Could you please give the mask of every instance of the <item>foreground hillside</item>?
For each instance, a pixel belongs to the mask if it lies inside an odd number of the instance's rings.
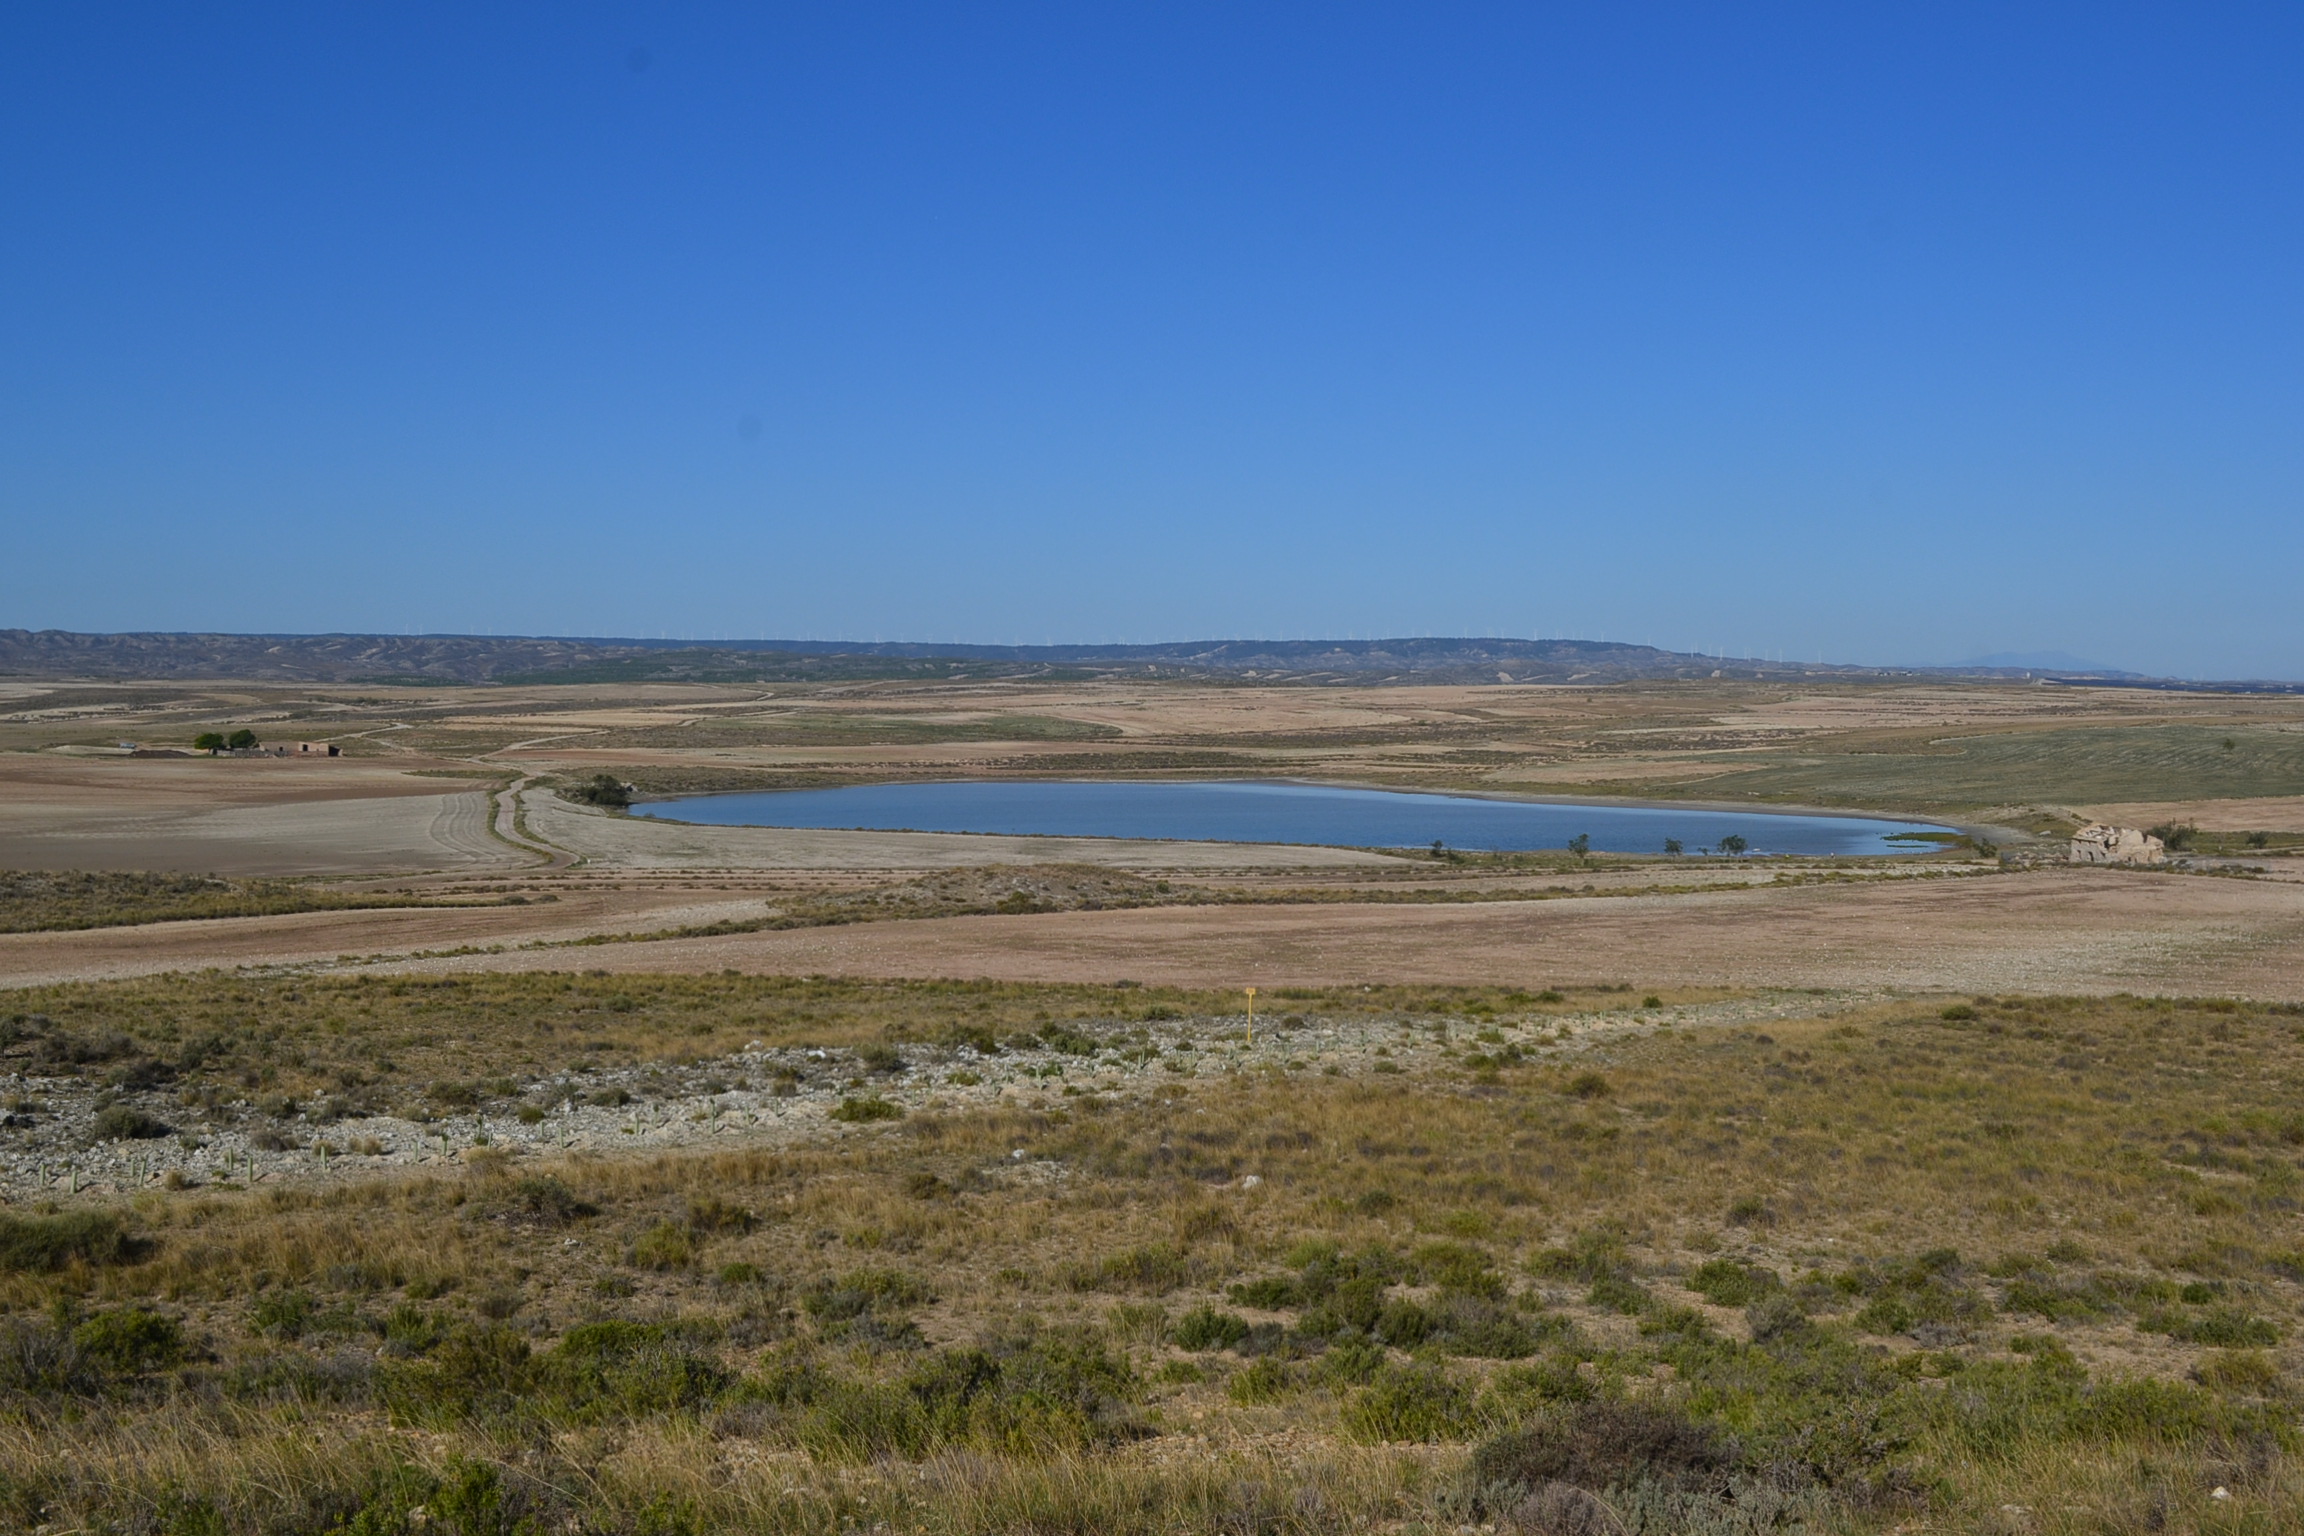
[[[535,976],[316,982],[301,996],[211,977],[14,994],[11,1116],[40,1117],[44,1087],[133,1070],[167,1082],[179,1139],[271,1129],[284,1148],[257,1173],[12,1209],[0,1225],[0,1505],[11,1528],[166,1532],[1315,1531],[1378,1529],[2252,1531],[2299,1529],[2296,1430],[2304,1016],[2229,1002],[2002,998],[1791,1006],[1783,998],[1358,989],[1280,997],[1253,1053],[1225,999],[1127,988]],[[762,1087],[830,1104],[809,1135],[651,1151],[645,1128]],[[565,1154],[508,1132],[601,1101],[628,1108],[635,1150]],[[437,1125],[441,1160],[388,1178],[345,1174],[379,1114]]]

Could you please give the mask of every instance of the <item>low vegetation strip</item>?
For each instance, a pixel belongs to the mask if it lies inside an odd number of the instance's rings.
[[[489,901],[444,901],[411,896],[337,892],[289,881],[125,872],[0,871],[0,933],[92,929],[192,919],[270,916],[312,911],[503,904]]]
[[[872,890],[779,900],[760,915],[630,933],[608,933],[532,942],[531,948],[588,947],[926,918],[1115,910],[1158,906],[1445,905],[1702,894],[1766,886],[1775,888],[1879,880],[1998,874],[2000,865],[1963,862],[1931,863],[1927,868],[1804,867],[1773,872],[1756,867],[1747,878],[1611,883],[1406,886],[1363,883],[1255,889],[1230,888],[1151,878],[1094,865],[989,866],[941,873]],[[1547,869],[1564,877],[1624,870],[1627,864],[1586,864],[1568,855],[1526,857],[1513,867],[1516,873]]]
[[[429,1176],[301,1189],[155,1192],[68,1231],[37,1213],[0,1286],[0,1520],[14,1527],[216,1533],[890,1531],[1183,1533],[1509,1530],[1554,1532],[2289,1531],[2303,1502],[2294,1349],[2304,1298],[2292,1217],[2304,1159],[2304,1014],[2225,1001],[1942,999],[1724,1029],[1652,1024],[1548,1051],[1573,996],[1350,990],[1281,998],[1307,1040],[1361,999],[1401,1072],[1328,1076],[1312,1053],[1230,1071],[1204,1041],[1186,1070],[855,1123],[813,1144],[671,1154],[513,1158],[491,1146]],[[360,1013],[444,1037],[457,1022],[509,1057],[547,1038],[710,1022],[845,1039],[858,1081],[886,1081],[901,1041],[975,1027],[997,1061],[1010,1030],[1075,1041],[1088,1059],[1133,1047],[1144,1015],[1210,1001],[1124,988],[992,988],[526,977],[465,984],[309,983],[298,1001],[348,1027]],[[159,999],[142,985],[78,990],[75,1029]]]

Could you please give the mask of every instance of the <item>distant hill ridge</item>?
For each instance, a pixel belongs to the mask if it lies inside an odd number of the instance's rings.
[[[466,684],[682,681],[755,682],[889,678],[1081,676],[1190,676],[1318,683],[1446,682],[1605,683],[1652,679],[2027,675],[2019,668],[1875,668],[1717,657],[1611,642],[1558,639],[1412,637],[1372,640],[1215,640],[1138,645],[1001,645],[780,640],[698,642],[631,638],[408,635],[89,634],[54,630],[0,629],[0,675],[98,678],[238,678],[279,681]],[[2128,682],[2132,675],[2106,671],[2071,676],[2071,681]]]

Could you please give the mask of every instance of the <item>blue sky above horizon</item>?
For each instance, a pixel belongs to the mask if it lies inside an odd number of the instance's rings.
[[[778,6],[16,7],[0,24],[0,512],[0,625],[86,629],[352,630],[1055,642],[1431,634],[1593,637],[1731,654],[1898,664],[2053,651],[2159,674],[2304,677],[2304,631],[2287,590],[2304,560],[2304,12],[2278,7]]]

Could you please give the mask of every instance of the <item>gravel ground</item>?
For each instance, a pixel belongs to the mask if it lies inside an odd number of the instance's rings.
[[[1304,1071],[1353,1077],[1430,1071],[1463,1054],[1504,1049],[1476,1035],[1491,1028],[1533,1059],[1605,1056],[1608,1045],[1667,1026],[1713,1028],[1827,1015],[1882,1001],[1884,994],[1819,995],[1803,991],[1680,1008],[1621,1010],[1449,1022],[1445,1041],[1424,1018],[1260,1019],[1250,1045],[1243,1016],[1077,1025],[1094,1053],[1046,1048],[977,1051],[907,1043],[893,1071],[846,1049],[754,1049],[692,1064],[593,1068],[520,1082],[519,1098],[425,1122],[382,1115],[329,1122],[268,1120],[244,1101],[215,1112],[185,1110],[165,1094],[119,1095],[81,1078],[0,1075],[0,1198],[12,1201],[120,1193],[152,1188],[276,1186],[368,1178],[387,1171],[453,1165],[483,1146],[507,1153],[634,1152],[684,1147],[773,1145],[850,1132],[858,1127],[830,1118],[843,1100],[880,1098],[905,1110],[982,1108],[1001,1102],[1050,1107],[1087,1094],[1142,1100],[1182,1082],[1248,1070]],[[116,1107],[169,1127],[164,1133],[100,1140],[99,1115]]]

